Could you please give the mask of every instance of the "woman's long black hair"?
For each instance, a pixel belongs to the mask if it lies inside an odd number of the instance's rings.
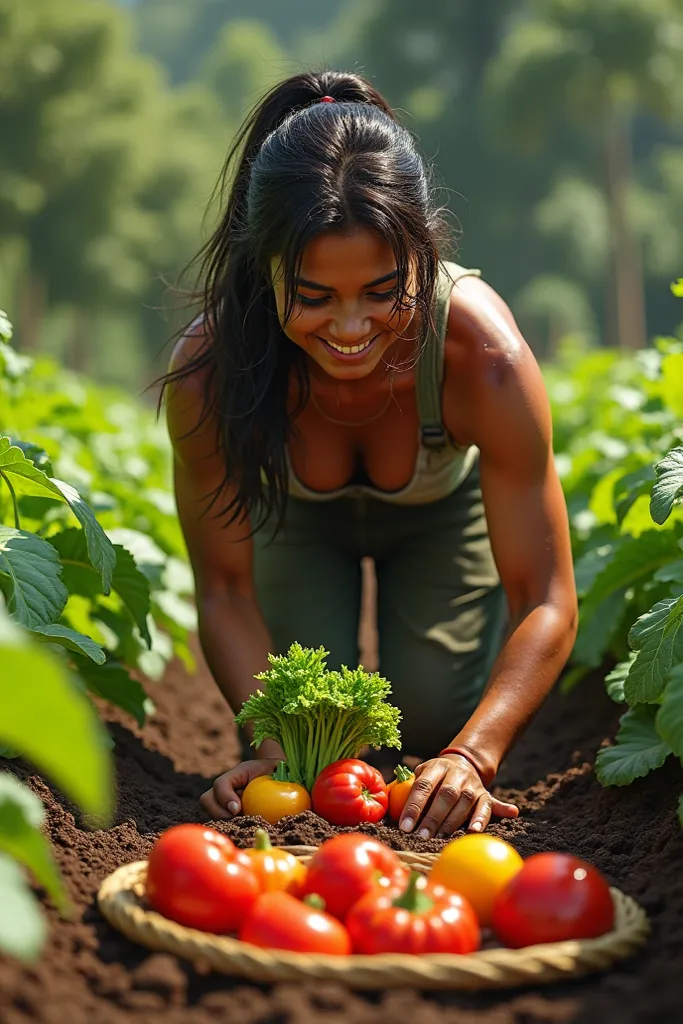
[[[206,511],[218,505],[216,515],[229,523],[248,515],[255,531],[269,519],[279,526],[284,518],[288,486],[287,443],[292,427],[288,403],[290,376],[296,374],[301,407],[309,395],[304,353],[286,338],[279,321],[271,281],[270,260],[277,255],[283,259],[287,318],[295,302],[295,285],[305,245],[321,232],[362,226],[378,233],[391,244],[398,264],[397,304],[415,304],[423,325],[429,324],[441,245],[447,235],[440,208],[435,205],[426,167],[409,132],[399,124],[385,100],[365,79],[353,73],[328,71],[296,74],[269,91],[248,117],[230,149],[218,186],[225,191],[234,165],[239,161],[219,225],[198,256],[204,331],[208,339],[196,356],[162,377],[161,404],[165,387],[202,370],[206,385],[203,409],[196,430],[211,416],[219,429],[216,440],[225,462],[225,478],[210,498]],[[415,294],[407,295],[409,264],[415,269]],[[336,102],[318,102],[327,95]]]

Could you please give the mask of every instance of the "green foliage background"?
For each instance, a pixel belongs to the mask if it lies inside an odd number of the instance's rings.
[[[0,303],[13,312],[19,349],[49,351],[66,363],[108,381],[139,389],[163,368],[168,351],[161,348],[190,314],[183,296],[167,290],[207,236],[218,213],[209,200],[231,138],[244,113],[267,86],[304,66],[357,67],[377,83],[416,133],[428,158],[435,159],[465,264],[478,266],[513,308],[533,348],[549,359],[568,332],[590,343],[639,348],[647,336],[668,331],[677,314],[667,287],[683,263],[683,0],[519,0],[454,3],[449,0],[333,0],[329,2],[262,0],[77,0],[65,5],[46,0],[0,1]]]

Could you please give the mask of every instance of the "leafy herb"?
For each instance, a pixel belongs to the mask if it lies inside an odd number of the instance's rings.
[[[341,758],[357,756],[363,746],[401,748],[398,727],[400,711],[385,701],[391,691],[390,683],[377,673],[368,673],[361,667],[350,669],[343,665],[340,671],[326,670],[328,652],[321,647],[316,650],[305,648],[295,642],[286,655],[268,655],[272,668],[255,677],[266,684],[245,702],[235,721],[241,726],[253,722],[254,736],[252,745],[256,747],[269,738],[278,742],[284,751],[291,780],[302,784],[310,791],[319,772],[327,765]]]

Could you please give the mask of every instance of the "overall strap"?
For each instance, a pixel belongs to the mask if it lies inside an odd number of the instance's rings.
[[[464,276],[480,276],[480,271],[466,269],[455,264],[440,262],[436,286],[433,312],[434,330],[430,326],[416,369],[416,390],[422,445],[428,448],[442,448],[450,442],[442,421],[442,404],[441,397],[444,367],[444,350],[452,288],[455,282]]]

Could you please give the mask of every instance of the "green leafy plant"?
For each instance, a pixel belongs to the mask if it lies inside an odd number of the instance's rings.
[[[140,681],[143,675],[159,677],[174,652],[193,665],[186,638],[195,623],[191,576],[186,564],[169,483],[169,451],[165,436],[156,432],[152,414],[119,395],[97,388],[45,360],[36,362],[16,353],[10,345],[11,324],[0,312],[0,708],[0,757],[26,756],[90,816],[107,823],[111,815],[112,791],[109,738],[89,697],[103,698],[127,710],[141,726],[152,706]],[[23,864],[63,912],[69,904],[41,828],[44,812],[40,801],[9,772],[1,772],[0,787],[0,947],[19,957],[34,958],[41,946],[46,928],[20,868]]]
[[[377,673],[367,673],[361,667],[350,669],[343,665],[339,672],[327,670],[325,659],[329,653],[321,647],[316,650],[304,648],[295,642],[286,655],[268,655],[272,668],[255,677],[266,685],[247,699],[235,720],[240,726],[252,721],[254,733],[253,745],[257,747],[267,738],[275,739],[284,750],[289,778],[310,790],[317,776],[326,765],[345,757],[355,757],[364,746],[401,748],[398,727],[400,711],[385,701],[391,690],[389,682]]]
[[[29,758],[88,814],[105,824],[111,819],[112,777],[105,732],[90,701],[74,684],[63,664],[45,647],[32,640],[28,632],[14,624],[0,606],[0,741]],[[41,828],[45,814],[41,802],[27,787],[7,772],[0,772],[0,927],[0,949],[24,959],[35,959],[45,938],[45,923],[20,867],[26,867],[64,913],[69,911],[69,902]]]
[[[579,634],[563,684],[566,691],[592,671],[610,661],[613,666],[604,679],[607,692],[614,701],[627,704],[614,745],[600,750],[596,763],[597,776],[604,785],[624,785],[662,765],[671,754],[683,758],[683,629],[683,355],[683,345],[678,338],[658,338],[653,347],[630,356],[604,351],[579,354],[568,345],[558,366],[545,371],[555,419],[556,458],[569,508],[580,609]],[[683,282],[671,286],[675,295],[683,293]]]

